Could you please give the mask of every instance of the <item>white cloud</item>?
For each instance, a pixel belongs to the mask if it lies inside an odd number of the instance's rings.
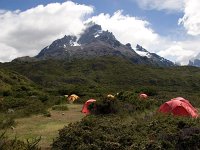
[[[0,43],[0,49],[1,47],[0,52],[0,61],[4,62],[10,60],[11,60],[17,57],[17,50],[15,48],[11,47],[8,46],[2,43]]]
[[[103,14],[103,13],[97,16],[95,16],[91,18],[86,22],[88,22],[92,21],[100,25],[101,25],[103,30],[107,30],[113,33],[118,40],[124,44],[129,43],[131,43],[134,48],[137,45],[135,44],[140,44],[144,46],[146,48],[150,48],[150,47],[158,42],[159,37],[150,27],[150,25],[148,21],[142,20],[138,18],[122,14],[122,11],[117,11],[111,16],[108,14]]]
[[[177,41],[179,42],[171,41],[167,41],[167,43],[165,43],[165,48],[161,47],[164,49],[162,50],[161,50],[157,53],[161,56],[172,60],[175,62],[178,62],[182,64],[183,65],[187,65],[189,61],[190,60],[196,55],[200,52],[200,47],[199,42],[200,40],[198,39],[193,40]]]
[[[83,23],[86,18],[85,17],[93,12],[93,6],[80,5],[69,1],[62,3],[52,3],[45,6],[41,5],[34,8],[29,9],[25,11],[20,11],[18,10],[14,11],[10,11],[0,10],[0,27],[1,31],[0,38],[0,61],[9,61],[15,57],[23,56],[25,55],[29,55],[33,56],[37,54],[42,48],[51,43],[54,39],[60,38],[66,34],[76,35],[81,33],[85,27]],[[6,60],[5,55],[8,54],[8,58]]]
[[[158,10],[162,10],[175,11],[179,11],[179,12],[183,10],[184,8],[184,0],[136,0],[136,1],[141,8],[145,9],[149,9],[149,10],[153,9]]]
[[[187,0],[185,3],[184,15],[183,18],[179,19],[179,24],[183,24],[183,25],[187,31],[187,33],[194,36],[199,35],[200,35],[200,10],[199,12],[200,8],[200,1],[198,0]]]

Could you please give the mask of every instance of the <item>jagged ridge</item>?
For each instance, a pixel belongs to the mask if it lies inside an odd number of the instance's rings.
[[[133,63],[140,64],[149,64],[157,66],[173,66],[175,65],[171,62],[153,53],[148,52],[148,51],[141,46],[137,45],[136,50],[135,52],[130,43],[124,45],[118,41],[112,33],[112,32],[107,31],[103,31],[100,25],[94,24],[89,26],[79,38],[72,36],[69,35],[57,40],[56,40],[50,45],[41,50],[41,51],[38,55],[33,58],[28,59],[26,56],[26,59],[22,58],[14,61],[31,61],[51,59],[61,59],[70,60],[84,58],[91,58],[105,56],[115,56],[123,58],[132,61]],[[141,53],[146,53],[147,55],[145,56],[141,55]]]

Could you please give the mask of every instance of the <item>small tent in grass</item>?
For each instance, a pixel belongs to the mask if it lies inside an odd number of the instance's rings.
[[[87,100],[83,106],[82,111],[83,112],[81,113],[90,114],[90,109],[89,111],[88,106],[92,103],[96,102],[96,100],[94,99],[89,99],[91,100]]]
[[[115,100],[115,96],[111,94],[108,94],[107,97],[107,99],[112,101]]]
[[[76,100],[79,99],[79,96],[75,95],[77,94],[73,94],[69,96],[68,99],[69,102],[72,103]]]
[[[107,97],[108,98],[114,99],[116,97],[114,95],[110,94],[108,94]]]
[[[141,93],[139,96],[140,99],[144,99],[143,100],[148,98],[147,94]]]
[[[198,117],[198,112],[189,102],[189,101],[181,97],[176,97],[178,98],[174,98],[169,101],[166,102],[160,106],[159,111],[159,112],[166,113],[172,113],[173,115],[182,116],[189,116],[194,118]]]

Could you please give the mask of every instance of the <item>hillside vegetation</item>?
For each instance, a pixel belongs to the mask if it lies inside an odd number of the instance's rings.
[[[193,67],[174,67],[168,68],[154,67],[134,64],[124,59],[119,58],[115,57],[99,57],[101,58],[92,59],[76,60],[69,62],[56,60],[50,60],[34,62],[14,62],[5,64],[1,64],[1,67],[8,68],[17,72],[25,76],[37,84],[43,87],[46,91],[51,92],[54,94],[65,94],[76,93],[83,96],[88,95],[117,92],[130,89],[143,87],[154,87],[160,91],[179,92],[179,93],[186,92],[192,93],[200,90],[200,69]]]
[[[16,72],[7,70],[0,68],[0,96],[18,96],[19,98],[19,95],[17,95],[20,91],[21,95],[23,91],[23,95],[30,95],[28,96],[35,95],[39,90],[37,85],[36,87],[36,84],[27,78],[28,77],[23,76]]]
[[[15,123],[14,119],[17,118],[22,117],[29,116],[33,114],[46,113],[48,108],[53,105],[58,104],[64,99],[60,98],[61,97],[50,96],[48,93],[44,92],[41,86],[35,83],[26,77],[12,70],[6,69],[8,68],[2,68],[1,66],[0,71],[0,129],[5,129],[7,128],[15,125]]]
[[[62,96],[68,94],[76,94],[81,97],[77,102],[82,103],[90,98],[97,99],[97,103],[98,109],[92,111],[93,115],[86,117],[81,121],[64,128],[60,131],[59,137],[52,143],[53,149],[65,149],[66,146],[70,149],[163,149],[190,149],[188,148],[198,149],[200,146],[200,132],[199,119],[194,119],[161,115],[156,113],[160,105],[164,102],[176,97],[180,96],[189,100],[194,107],[200,108],[200,69],[195,67],[174,67],[166,68],[143,65],[136,65],[124,59],[115,57],[99,57],[99,58],[69,61],[55,60],[49,60],[33,62],[13,62],[0,64],[1,90],[2,101],[0,101],[1,113],[0,128],[5,128],[15,124],[14,119],[20,117],[28,116],[32,114],[42,113],[49,114],[46,110],[54,105],[58,105],[66,101]],[[120,93],[115,101],[109,102],[104,97],[108,94],[115,94]],[[138,99],[138,93],[145,92],[150,96],[147,101],[142,101]],[[13,109],[14,113],[8,114],[8,109]]]

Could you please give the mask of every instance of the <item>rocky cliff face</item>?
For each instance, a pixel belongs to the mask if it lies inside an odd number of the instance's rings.
[[[137,44],[136,51],[134,51],[134,50],[129,43],[125,45],[119,42],[111,32],[102,30],[101,26],[95,24],[90,26],[89,26],[79,38],[78,37],[67,35],[69,36],[64,36],[63,38],[55,40],[53,43],[41,50],[41,51],[38,55],[31,59],[33,61],[37,60],[54,59],[65,59],[70,60],[84,58],[91,58],[105,56],[115,56],[130,60],[134,63],[141,64],[150,64],[158,66],[171,66],[175,65],[171,62],[153,53],[150,53],[146,50]],[[27,56],[25,60],[24,58],[19,58],[14,61],[21,61],[26,60],[27,62]],[[141,55],[141,53],[146,53],[147,55],[145,56]]]

